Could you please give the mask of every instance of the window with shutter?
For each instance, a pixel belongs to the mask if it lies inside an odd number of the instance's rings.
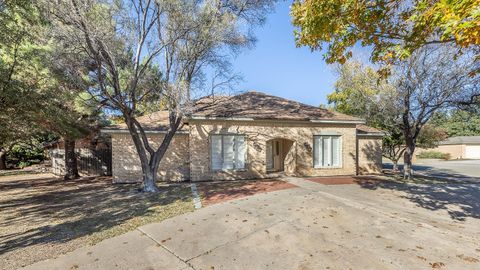
[[[339,167],[340,165],[340,138],[338,137],[332,137],[332,166]]]
[[[245,167],[245,157],[246,153],[245,138],[244,136],[235,136],[235,168],[238,169],[244,169]]]
[[[211,166],[212,170],[223,170],[244,169],[245,167],[246,145],[245,140],[245,136],[241,135],[211,135]]]
[[[317,168],[340,167],[342,166],[341,162],[342,158],[341,141],[341,136],[326,136],[322,135],[320,136],[314,136],[314,149],[313,153],[314,167]]]
[[[222,169],[225,170],[229,170],[234,169],[234,136],[223,136],[223,164]]]
[[[211,135],[211,155],[212,169],[214,170],[218,170],[222,169],[223,164],[222,151],[222,136],[213,135],[212,137]]]
[[[321,149],[323,148],[323,144],[322,143],[323,141],[321,137],[319,136],[315,136],[314,139],[314,167],[321,167],[323,163],[323,157]]]

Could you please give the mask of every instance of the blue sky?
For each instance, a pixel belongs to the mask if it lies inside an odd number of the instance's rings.
[[[327,65],[322,57],[322,52],[311,52],[308,47],[297,48],[294,41],[293,28],[289,14],[289,7],[292,1],[282,1],[277,4],[275,12],[269,15],[265,25],[255,31],[258,40],[255,47],[240,54],[233,62],[234,70],[242,75],[244,81],[239,83],[236,89],[242,91],[255,90],[317,106],[322,103],[326,104],[326,95],[333,91],[333,84],[336,79],[331,65]]]

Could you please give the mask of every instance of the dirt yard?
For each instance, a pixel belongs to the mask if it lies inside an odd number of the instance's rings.
[[[106,177],[92,178],[85,178],[74,181],[64,181],[49,174],[4,176],[0,177],[0,269],[13,269],[31,264],[37,261],[55,257],[83,246],[97,243],[102,240],[127,232],[147,223],[156,222],[193,210],[191,191],[188,185],[169,186],[162,187],[161,193],[155,195],[140,193],[137,185],[111,185],[111,179]]]

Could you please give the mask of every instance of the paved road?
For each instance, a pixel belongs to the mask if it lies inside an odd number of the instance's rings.
[[[455,179],[477,181],[475,182],[480,182],[480,160],[452,160],[448,161],[438,160],[430,160],[420,159],[415,162],[413,168],[415,172],[417,172],[432,176],[443,177]],[[392,168],[392,164],[389,162],[385,162],[383,167],[390,169]],[[403,165],[399,165],[401,170]]]
[[[433,269],[480,269],[480,190],[480,186],[472,184],[437,185],[409,185],[394,183],[369,183],[328,186],[297,178],[289,178],[298,188],[261,194],[211,206],[155,224],[149,224],[127,234],[104,241],[95,246],[82,248],[59,258],[35,264],[25,269],[230,269]]]

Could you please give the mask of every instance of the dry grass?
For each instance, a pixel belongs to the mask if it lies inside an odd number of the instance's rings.
[[[102,240],[127,232],[147,223],[156,222],[193,210],[192,198],[190,189],[188,185],[164,186],[159,194],[145,194],[137,191],[137,185],[112,185],[110,177],[86,178],[79,180],[66,182],[48,175],[29,175],[0,177],[0,269],[13,269],[39,261],[51,258],[85,245],[97,243]]]

